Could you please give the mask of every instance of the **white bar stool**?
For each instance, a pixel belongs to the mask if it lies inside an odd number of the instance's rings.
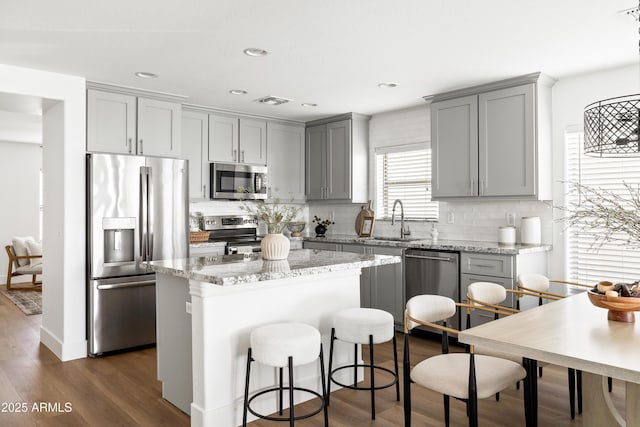
[[[247,425],[247,411],[258,417],[273,421],[289,421],[290,426],[294,426],[294,421],[309,418],[324,410],[324,426],[328,427],[328,421],[324,364],[320,332],[315,328],[309,325],[301,323],[277,323],[258,327],[251,332],[250,339],[250,346],[248,350],[244,400],[243,427]],[[289,396],[289,417],[259,414],[252,409],[250,403],[257,397],[269,393],[278,392],[279,415],[283,415],[283,367],[288,367],[289,384],[287,388]],[[250,366],[253,361],[269,366],[279,368],[279,385],[256,393],[249,399]],[[305,365],[319,358],[320,362],[322,389],[322,394],[306,388],[294,387],[293,368],[300,365]],[[294,390],[309,393],[321,399],[321,406],[313,412],[297,416],[294,413]]]
[[[329,406],[331,382],[343,387],[356,390],[369,390],[371,394],[371,402],[372,420],[375,420],[375,390],[387,388],[396,385],[396,400],[400,402],[400,393],[398,369],[397,349],[393,315],[383,310],[367,308],[351,308],[337,312],[333,318],[333,326],[331,334],[331,339],[329,361],[329,379],[327,393],[327,404]],[[334,339],[354,344],[354,363],[333,369],[332,370]],[[394,362],[395,372],[383,367],[374,365],[374,344],[384,343],[393,340]],[[334,374],[340,370],[354,368],[354,380],[353,385],[346,385],[335,379]],[[370,386],[357,386],[357,371],[358,367],[369,368],[370,376]],[[357,364],[358,344],[369,344],[369,364]],[[394,376],[392,381],[383,385],[375,385],[375,370],[384,371]]]

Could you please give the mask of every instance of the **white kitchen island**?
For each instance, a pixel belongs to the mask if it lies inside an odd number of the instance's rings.
[[[174,260],[154,261],[147,264],[156,273],[158,378],[163,383],[163,397],[191,415],[191,426],[231,427],[241,425],[246,359],[250,333],[256,326],[283,321],[305,322],[319,329],[323,338],[324,352],[328,356],[331,318],[336,311],[360,305],[360,268],[401,262],[401,257],[312,250],[294,250],[286,261],[263,261],[259,255],[245,256],[241,255],[200,257]],[[318,363],[295,368],[295,385],[320,391],[321,387]],[[276,369],[257,364],[252,368],[251,389],[255,391],[276,384]],[[338,364],[353,360],[353,346],[337,342],[334,358]],[[265,413],[276,412],[276,401],[269,398],[255,401],[255,409]],[[296,396],[296,403],[307,397]]]

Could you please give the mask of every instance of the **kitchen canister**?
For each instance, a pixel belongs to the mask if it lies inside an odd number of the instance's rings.
[[[541,244],[541,223],[539,217],[535,216],[536,217],[523,217],[521,220],[521,243],[524,245],[537,245]]]
[[[514,245],[516,242],[516,228],[512,226],[502,226],[498,228],[498,243],[502,245]]]

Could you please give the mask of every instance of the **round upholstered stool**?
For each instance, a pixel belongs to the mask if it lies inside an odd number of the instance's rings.
[[[252,331],[250,337],[250,346],[248,350],[244,400],[243,427],[247,425],[247,412],[251,412],[255,416],[273,421],[289,421],[290,425],[294,426],[294,421],[309,418],[324,410],[324,419],[325,427],[329,426],[326,403],[326,388],[323,355],[320,332],[315,328],[309,325],[301,323],[277,323],[259,327]],[[279,385],[263,390],[249,397],[250,368],[253,361],[269,366],[279,368]],[[320,360],[322,388],[322,394],[309,389],[294,386],[293,367],[308,364],[318,359]],[[312,394],[321,400],[321,406],[312,412],[296,416],[294,412],[294,390]],[[258,413],[251,408],[251,402],[257,397],[269,393],[278,393],[278,411],[280,416],[265,415]],[[285,387],[283,387],[283,370],[286,366],[288,370],[288,379],[289,417],[283,416],[283,398]]]
[[[327,406],[330,399],[330,388],[332,382],[346,388],[358,390],[368,390],[371,394],[371,417],[375,420],[375,390],[387,388],[396,385],[396,399],[400,401],[400,393],[398,371],[397,349],[393,315],[383,310],[367,308],[352,308],[339,311],[334,315],[331,336],[329,367],[329,378],[327,394]],[[333,351],[335,339],[345,342],[354,344],[354,363],[333,369]],[[384,343],[393,340],[394,363],[395,372],[383,367],[374,365],[374,344]],[[335,375],[339,370],[353,368],[354,380],[352,385],[344,384],[335,379]],[[357,371],[358,367],[369,368],[370,382],[369,386],[357,386]],[[369,364],[357,364],[358,344],[365,344],[369,346]],[[375,370],[385,371],[393,376],[393,381],[382,385],[375,385]]]

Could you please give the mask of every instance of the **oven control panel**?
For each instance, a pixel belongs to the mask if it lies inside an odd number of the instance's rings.
[[[205,216],[203,219],[204,230],[207,231],[221,229],[253,228],[258,228],[258,220],[256,216],[250,215],[240,215],[238,216]]]

